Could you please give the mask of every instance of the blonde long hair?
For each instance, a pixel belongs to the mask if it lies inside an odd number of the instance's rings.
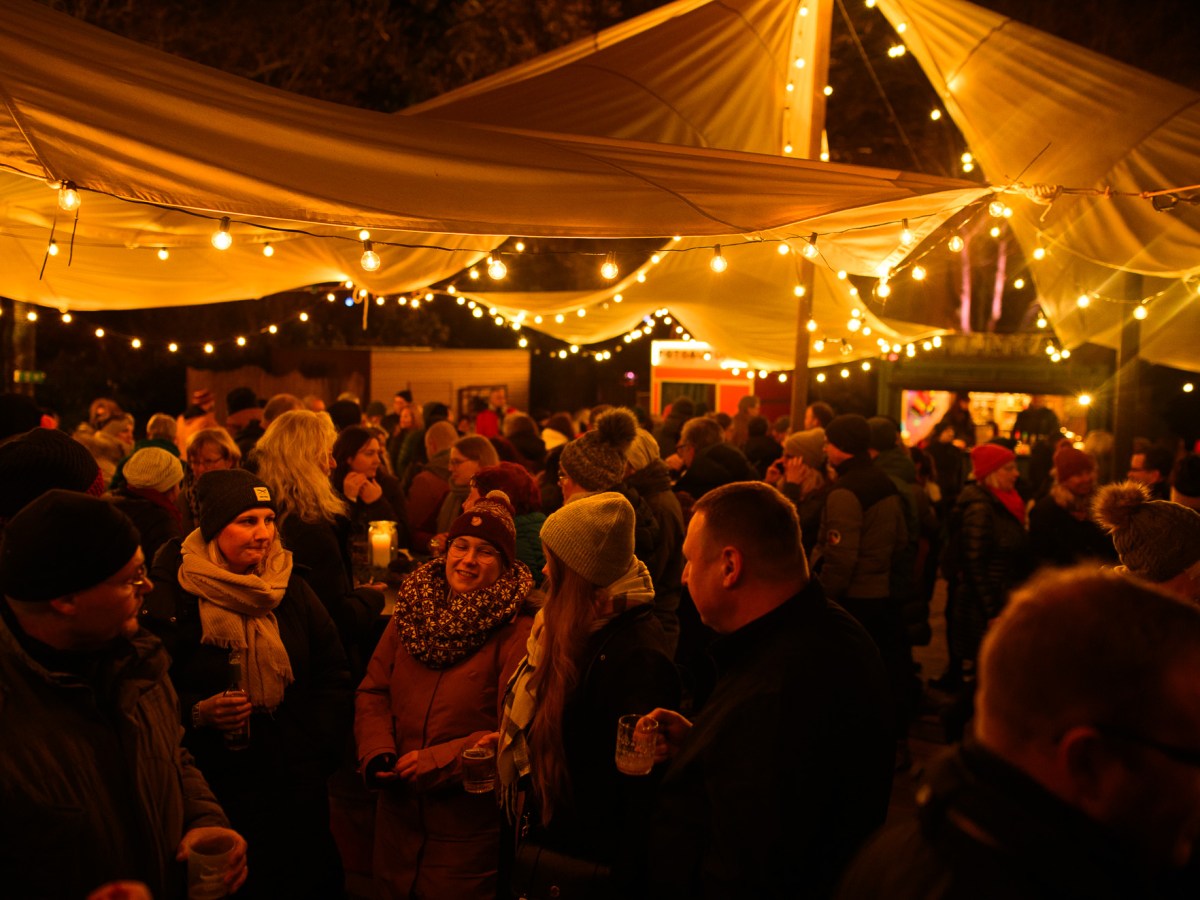
[[[547,596],[543,609],[543,623],[541,661],[530,678],[530,690],[538,700],[529,735],[533,789],[539,801],[543,823],[549,822],[556,807],[570,806],[573,790],[566,764],[562,725],[563,712],[568,698],[578,685],[581,673],[579,667],[597,612],[598,589],[543,545],[549,572]]]
[[[333,522],[337,516],[348,514],[347,505],[333,489],[327,469],[336,433],[328,416],[305,410],[293,410],[284,413],[272,421],[256,446],[257,474],[276,492],[276,505],[281,519],[293,514],[306,523]]]

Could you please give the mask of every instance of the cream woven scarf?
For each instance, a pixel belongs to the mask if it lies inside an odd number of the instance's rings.
[[[197,528],[184,540],[178,580],[184,589],[198,597],[202,632],[201,643],[245,651],[243,687],[255,709],[274,710],[282,702],[285,688],[295,679],[273,610],[283,599],[292,571],[292,554],[275,538],[258,572],[242,575],[231,572],[215,541],[205,542]]]

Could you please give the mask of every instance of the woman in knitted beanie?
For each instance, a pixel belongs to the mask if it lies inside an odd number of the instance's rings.
[[[424,564],[402,582],[394,615],[372,657],[356,698],[355,733],[360,766],[369,787],[378,788],[373,869],[382,896],[493,900],[496,896],[502,819],[493,796],[465,792],[459,755],[466,748],[494,741],[503,690],[524,653],[532,619],[523,612],[533,582],[527,567],[516,558],[512,507],[503,491],[493,491],[456,519],[449,532],[447,555]]]
[[[186,744],[233,824],[255,848],[247,854],[252,871],[239,897],[339,897],[343,890],[343,867],[330,830],[327,780],[337,766],[350,728],[352,701],[351,675],[333,621],[293,564],[292,554],[282,546],[276,526],[276,495],[262,480],[242,469],[206,472],[195,485],[200,509],[199,526],[184,539],[175,538],[162,547],[150,572],[154,586],[143,602],[143,623],[161,637],[171,656],[170,678],[180,697]]]
[[[471,490],[464,504],[464,509],[469,509],[479,500],[493,490],[501,490],[511,498],[514,508],[514,522],[516,530],[516,555],[530,570],[536,587],[542,583],[545,560],[542,550],[540,532],[546,517],[541,508],[541,495],[537,483],[524,467],[515,463],[502,461],[496,465],[479,469],[470,481]]]
[[[1200,602],[1200,512],[1178,503],[1154,499],[1146,485],[1131,480],[1105,486],[1097,492],[1093,506],[1093,518],[1111,536],[1122,565],[1133,575],[1160,585],[1183,599]]]
[[[503,803],[512,814],[520,791],[526,792],[530,841],[561,853],[612,866],[615,896],[623,896],[620,886],[632,884],[641,868],[645,831],[655,778],[624,775],[615,768],[614,753],[618,718],[679,700],[679,682],[666,648],[666,637],[653,609],[654,594],[648,570],[634,555],[634,509],[623,496],[610,492],[581,497],[551,515],[541,530],[549,585],[545,605],[536,617],[525,660],[510,684],[500,736],[498,763]]]

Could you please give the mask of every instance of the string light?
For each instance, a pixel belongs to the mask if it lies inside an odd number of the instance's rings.
[[[518,253],[524,252],[526,248],[525,242],[521,241],[516,241],[515,248]]]
[[[273,335],[278,333],[278,326],[274,324],[270,324],[267,329],[269,333]]]
[[[989,231],[990,236],[993,238],[999,238],[1001,233],[1001,229],[997,226],[993,226]]]
[[[507,274],[507,267],[498,254],[488,258],[487,269],[489,276],[494,280],[498,281],[503,279]]]
[[[848,379],[850,377],[850,373],[848,369],[844,368],[839,371],[840,376],[844,379]]]
[[[939,121],[942,117],[942,113],[940,109],[934,108],[930,113],[930,119],[933,121]]]
[[[1039,313],[1038,318],[1036,321],[1036,327],[1040,329],[1044,329],[1048,326],[1048,322],[1043,313]]]
[[[863,361],[861,365],[862,371],[867,372],[871,371],[872,365],[870,361]]]
[[[275,252],[274,248],[270,242],[266,242],[263,246],[262,251],[263,256],[268,258],[273,257]]]
[[[1142,305],[1139,305],[1134,309],[1133,314],[1134,318],[1138,320],[1146,320],[1148,313],[1146,307]]]
[[[68,180],[62,182],[58,194],[58,204],[61,209],[68,212],[76,210],[81,204],[81,197],[74,182]]]
[[[161,261],[168,261],[170,254],[168,249],[164,247],[160,247],[156,252],[157,258]]]
[[[880,278],[875,291],[876,295],[881,298],[886,298],[890,296],[891,292],[891,287],[886,278]]]
[[[221,218],[218,226],[218,230],[212,235],[211,240],[212,245],[217,249],[223,251],[229,248],[232,243],[232,237],[229,231],[230,223],[230,218],[227,216]]]
[[[95,336],[98,338],[103,338],[105,335],[105,330],[102,327],[95,329]]]
[[[1046,255],[1046,251],[1044,247],[1038,246],[1033,251],[1032,255],[1034,259],[1039,261],[1044,259]]]
[[[556,324],[563,324],[566,318],[561,314],[556,314],[555,319]]]
[[[960,235],[954,234],[949,240],[947,244],[948,249],[956,253],[961,251],[966,243]]]
[[[236,340],[237,346],[242,347],[246,346],[246,338],[243,336],[238,336]],[[205,352],[213,352],[207,348],[212,345],[206,345]]]
[[[34,310],[29,310],[26,315],[27,320],[31,322],[36,322],[38,319],[38,313]]]
[[[710,263],[710,267],[713,272],[719,274],[725,272],[728,266],[728,262],[722,254],[721,247],[719,244],[714,247],[714,253]]]
[[[1085,393],[1081,393],[1077,398],[1077,402],[1082,406],[1088,406],[1092,403],[1092,398],[1089,394]]]
[[[786,256],[791,252],[791,248],[789,244],[785,241],[778,244],[777,248],[777,252],[782,256]]]
[[[1076,300],[1077,307],[1084,310],[1090,306],[1090,297],[1086,294],[1081,294]]]
[[[363,252],[360,258],[360,265],[366,271],[373,272],[379,269],[381,264],[381,260],[378,254],[374,251],[372,241],[368,239],[362,240]]]
[[[1001,200],[992,200],[988,205],[988,211],[989,215],[995,218],[999,218],[1004,215],[1005,205]]]
[[[1022,278],[1016,278],[1013,283],[1013,287],[1018,290],[1024,289],[1025,285],[1025,280]]]
[[[479,280],[480,274],[477,268],[472,267],[469,271],[468,275],[471,280]]]
[[[140,349],[142,345],[141,339],[135,337],[130,341],[132,349]]]
[[[828,97],[832,95],[833,91],[832,85],[826,85],[823,89],[824,96]]]
[[[818,326],[817,322],[813,319],[809,319],[806,325],[807,330],[811,333],[815,332],[817,330]]]
[[[911,271],[911,275],[914,280],[921,281],[925,279],[927,275],[926,269],[922,266],[916,264]]]
[[[66,324],[70,324],[72,321],[72,315],[68,312],[64,311],[61,316],[62,323]]]
[[[619,268],[616,262],[615,256],[615,252],[610,251],[607,255],[605,261],[602,265],[600,271],[602,278],[609,280],[615,279],[619,274]]]
[[[903,57],[906,53],[906,47],[902,44],[896,44],[888,48],[888,56],[893,59]]]
[[[1194,383],[1189,382],[1182,385],[1182,390],[1186,393],[1192,393],[1194,390]]]
[[[778,376],[779,383],[787,383],[788,379],[788,374],[780,372]]]
[[[806,296],[807,290],[804,285],[797,284],[793,288],[793,292],[794,296],[798,298],[802,298]]]
[[[179,348],[177,343],[172,342],[168,344],[168,348],[169,352],[173,353],[177,352]]]
[[[826,380],[826,376],[824,372],[819,372],[816,377],[816,381],[819,383],[824,383]]]
[[[215,346],[211,343],[206,343],[203,348],[206,354],[212,354],[215,350]]]
[[[808,238],[802,250],[804,257],[808,259],[814,259],[818,255],[817,242],[817,235],[814,231]]]
[[[940,335],[935,335],[932,340],[933,348],[940,348],[943,342]]]
[[[59,252],[59,248],[55,239],[50,239],[48,245],[47,249],[47,253],[51,256],[57,256]]]

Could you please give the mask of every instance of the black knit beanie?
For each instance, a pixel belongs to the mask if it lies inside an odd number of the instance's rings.
[[[199,511],[199,522],[202,538],[207,542],[213,540],[226,525],[247,509],[260,508],[276,509],[274,497],[269,487],[259,478],[244,469],[226,469],[207,472],[197,481],[195,488]]]
[[[140,537],[131,520],[108,501],[73,491],[55,489],[47,492],[27,505],[7,524],[0,550],[0,584],[5,595],[19,601],[49,601],[90,588],[112,577],[130,562],[139,547]]]
[[[96,461],[84,446],[63,432],[54,429],[36,428],[0,445],[0,518],[8,519],[44,492],[56,488],[89,493],[98,496],[104,492],[104,482]]]
[[[871,427],[863,416],[855,414],[844,414],[835,417],[825,429],[825,440],[843,452],[854,455],[864,454],[869,450],[871,438]]]

